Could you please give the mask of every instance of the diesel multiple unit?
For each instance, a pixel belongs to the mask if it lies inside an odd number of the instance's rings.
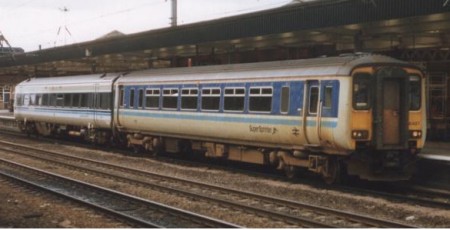
[[[139,72],[66,77],[29,79],[18,85],[15,92],[15,116],[24,131],[44,135],[64,135],[79,136],[94,142],[124,144],[136,150],[144,150],[156,154],[167,152],[186,154],[200,154],[205,157],[216,158],[265,165],[271,165],[292,175],[299,169],[306,169],[321,174],[327,182],[337,182],[343,172],[371,180],[404,180],[411,176],[416,156],[424,144],[426,128],[425,81],[422,71],[416,66],[381,55],[349,55],[349,56],[263,63],[148,70]]]

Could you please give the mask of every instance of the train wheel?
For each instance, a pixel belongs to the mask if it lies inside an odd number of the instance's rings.
[[[285,175],[290,179],[292,179],[296,177],[298,173],[298,169],[294,166],[290,165],[285,165],[284,168]]]
[[[143,148],[142,146],[137,145],[133,145],[132,150],[133,148],[133,153],[136,155],[138,155],[142,153],[144,149]]]
[[[328,164],[328,173],[322,175],[325,182],[325,183],[330,184],[339,184],[341,183],[343,178],[342,167],[342,162],[337,159],[329,159]]]
[[[155,157],[159,155],[162,155],[164,153],[164,149],[163,145],[162,140],[161,138],[154,138],[152,142],[153,148],[152,152],[152,156]]]

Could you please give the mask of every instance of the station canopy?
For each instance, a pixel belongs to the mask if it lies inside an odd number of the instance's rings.
[[[222,64],[267,60],[269,56],[279,60],[314,57],[322,55],[335,55],[351,52],[368,52],[387,53],[412,61],[427,58],[449,59],[450,39],[450,4],[447,0],[294,0],[284,6],[268,10],[208,21],[120,36],[109,36],[88,42],[14,55],[0,57],[0,76],[61,76],[103,72],[125,72],[150,68],[188,65],[188,59],[192,59],[193,65]]]

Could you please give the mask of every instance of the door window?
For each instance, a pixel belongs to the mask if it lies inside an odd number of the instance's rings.
[[[309,97],[309,114],[317,114],[318,109],[319,93],[319,89],[317,86],[313,86],[310,88]]]

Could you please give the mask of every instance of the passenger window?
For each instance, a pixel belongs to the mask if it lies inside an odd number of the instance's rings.
[[[23,95],[19,94],[17,94],[15,95],[16,99],[16,103],[15,101],[16,106],[22,106],[23,102]]]
[[[89,93],[88,96],[88,108],[94,108],[94,99],[95,95],[93,93]]]
[[[111,94],[109,93],[103,93],[99,94],[100,96],[100,109],[107,110],[111,108]]]
[[[56,97],[56,106],[59,107],[63,107],[64,105],[64,95],[62,94],[57,94]]]
[[[159,109],[160,103],[159,99],[160,97],[160,90],[158,89],[147,89],[146,92],[146,101],[145,105],[147,109]]]
[[[273,89],[271,88],[252,88],[250,89],[249,102],[249,110],[253,112],[271,112],[272,103]]]
[[[31,94],[29,97],[30,102],[29,100],[29,105],[35,105],[36,103],[36,99],[35,94]]]
[[[64,106],[67,107],[72,107],[72,96],[74,95],[70,94],[66,94],[64,97]]]
[[[177,109],[178,107],[178,89],[164,89],[163,92],[163,108],[170,109]]]
[[[416,75],[412,75],[414,76],[410,76],[410,90],[409,94],[410,100],[410,110],[420,110],[421,106],[421,81],[420,77]]]
[[[359,110],[366,110],[370,109],[371,105],[370,103],[371,99],[371,92],[370,88],[371,80],[371,75],[367,73],[358,73],[354,75],[353,84],[353,105],[354,109]]]
[[[57,98],[56,94],[50,94],[49,102],[49,106],[56,106],[56,98]]]
[[[290,101],[290,88],[288,87],[282,87],[281,94],[281,106],[280,111],[285,114],[288,113],[289,109]]]
[[[43,94],[43,98],[42,103],[43,106],[48,106],[49,104],[49,94]]]
[[[135,95],[135,91],[136,90],[132,89],[130,90],[129,105],[130,108],[134,108]]]
[[[23,105],[28,106],[30,103],[30,98],[29,94],[25,94],[24,97],[23,101]]]
[[[221,89],[216,89],[212,88],[214,89],[202,89],[202,110],[209,111],[218,111],[220,107],[220,101]]]
[[[138,101],[138,106],[139,108],[143,108],[144,100],[144,90],[142,89],[139,90]]]
[[[181,108],[187,110],[195,110],[197,109],[198,99],[198,89],[182,89],[181,102]]]
[[[309,103],[309,114],[317,114],[318,103],[319,97],[319,88],[315,86],[310,88]]]
[[[80,94],[73,94],[73,98],[72,105],[74,107],[80,107]]]
[[[97,93],[96,95],[95,93],[95,97],[94,101],[95,99],[94,108],[96,109],[100,109],[101,105],[101,97],[102,99],[101,93]]]
[[[225,88],[224,99],[224,110],[227,111],[243,111],[244,109],[245,93],[245,89],[243,88],[227,88],[226,90]]]
[[[37,94],[36,97],[36,105],[38,106],[42,106],[42,95],[41,94]]]
[[[88,108],[89,106],[89,99],[88,94],[84,93],[85,94],[80,94],[81,101],[80,103],[80,107],[84,108]]]
[[[332,100],[333,88],[330,86],[326,86],[325,89],[324,96],[323,107],[329,109],[333,108],[332,107]]]

